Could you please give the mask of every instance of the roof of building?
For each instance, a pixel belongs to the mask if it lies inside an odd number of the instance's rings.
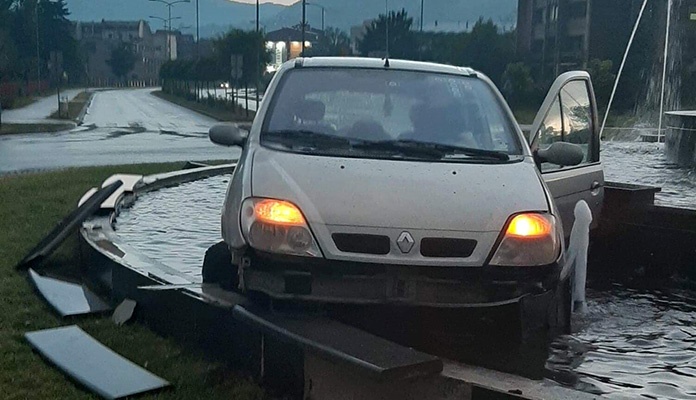
[[[280,41],[302,41],[302,30],[294,27],[286,27],[273,31],[266,33],[266,40],[269,41],[279,42]],[[321,31],[313,28],[309,28],[305,30],[305,39],[310,41],[317,40],[321,33]]]
[[[133,29],[135,30],[140,28],[140,24],[143,23],[147,24],[147,22],[141,20],[133,21],[111,21],[102,19],[101,21],[76,22],[80,25],[85,26],[93,25],[96,27],[106,28],[123,29]]]

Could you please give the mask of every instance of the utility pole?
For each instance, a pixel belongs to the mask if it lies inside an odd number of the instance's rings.
[[[305,44],[306,16],[306,0],[302,0],[302,23],[301,38],[302,42],[301,47],[301,56],[304,57],[305,51]]]
[[[261,70],[260,47],[263,43],[258,43],[256,47],[257,58],[257,62],[256,66],[257,70],[256,79],[256,111],[257,115],[259,110],[259,106],[260,92],[259,94],[260,86],[260,79],[262,71]],[[257,39],[261,42],[260,27],[260,0],[256,0],[256,29]]]
[[[389,17],[389,13],[388,0],[385,0],[385,17],[386,15],[385,23],[386,43],[386,52],[385,56],[387,60],[389,57],[389,24],[390,20]]]
[[[324,32],[325,28],[325,16],[326,8],[323,6],[313,2],[307,2],[306,4],[320,8],[322,13],[321,28],[322,32]]]
[[[167,42],[168,60],[171,61],[172,59],[171,52],[172,54],[171,37],[171,33],[172,29],[171,20],[172,20],[171,13],[172,6],[176,4],[183,3],[190,3],[192,0],[177,0],[173,1],[161,0],[147,0],[153,2],[159,2],[164,4],[168,6],[169,23],[169,27],[167,31]]]
[[[196,0],[196,42],[195,47],[196,65],[198,69],[200,62],[200,32],[199,25],[200,21],[199,14],[199,0]],[[201,87],[200,83],[197,78],[195,81],[195,97],[196,101],[200,101],[200,95]]]
[[[37,82],[39,90],[41,89],[41,70],[40,47],[40,36],[39,27],[40,23],[39,18],[39,8],[40,0],[36,0],[35,7],[36,31],[36,44],[37,66],[37,78],[38,82]]]
[[[424,22],[424,0],[421,0],[420,17],[420,30],[421,34],[423,32]]]

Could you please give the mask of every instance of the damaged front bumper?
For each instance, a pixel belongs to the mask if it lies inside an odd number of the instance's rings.
[[[557,264],[539,267],[519,268],[485,267],[475,268],[429,267],[371,264],[293,257],[282,257],[256,252],[247,255],[240,276],[240,284],[245,290],[264,293],[274,299],[341,304],[399,304],[403,305],[445,308],[470,307],[487,307],[515,303],[527,295],[539,295],[556,288],[560,269]]]

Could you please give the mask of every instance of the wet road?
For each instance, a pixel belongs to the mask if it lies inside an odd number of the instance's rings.
[[[207,139],[207,130],[218,121],[150,95],[153,89],[137,89],[133,90],[111,90],[96,93],[82,126],[67,132],[39,134],[0,136],[0,174],[13,172],[96,165],[197,160],[230,159],[238,157],[239,149],[215,146]]]

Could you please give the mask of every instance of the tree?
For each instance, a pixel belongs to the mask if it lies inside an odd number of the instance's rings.
[[[215,40],[213,44],[214,52],[222,79],[230,79],[231,59],[232,55],[242,55],[243,59],[243,64],[241,81],[248,83],[255,83],[258,72],[263,72],[270,59],[270,54],[265,46],[265,39],[263,34],[252,31],[246,31],[239,29],[234,29]]]
[[[502,89],[511,105],[519,105],[529,98],[534,88],[534,81],[533,81],[530,69],[522,62],[508,64],[503,75],[502,80],[503,84]]]
[[[106,61],[115,76],[120,80],[125,80],[126,76],[133,70],[137,57],[128,44],[123,43],[111,50],[110,59]]]
[[[590,73],[598,105],[600,109],[604,109],[608,106],[608,102],[612,91],[616,76],[613,72],[613,64],[611,60],[603,60],[593,59],[588,64],[587,71]]]
[[[474,26],[468,37],[462,56],[463,59],[457,61],[457,65],[467,65],[481,71],[490,77],[495,83],[500,83],[505,68],[512,60],[515,50],[515,41],[513,33],[500,33],[497,25],[490,19],[486,21],[481,17]]]
[[[345,32],[333,27],[328,27],[320,37],[318,42],[306,53],[311,56],[347,56],[352,54],[351,43],[349,35]]]
[[[364,37],[358,43],[360,53],[364,56],[384,55],[387,51],[387,26],[388,28],[388,51],[390,57],[408,59],[414,59],[418,53],[418,45],[415,34],[411,29],[414,19],[409,17],[404,9],[398,12],[392,11],[387,15],[382,14],[367,27]]]

